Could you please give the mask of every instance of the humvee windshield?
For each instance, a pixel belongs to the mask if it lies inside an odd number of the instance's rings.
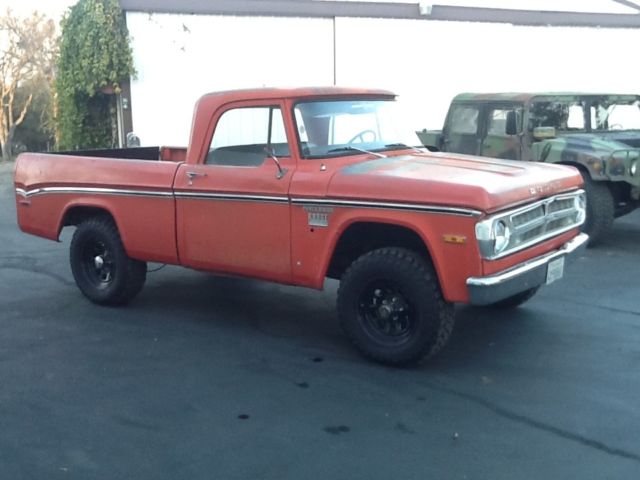
[[[599,131],[640,129],[640,101],[636,100],[622,101],[599,97],[588,98],[572,101],[541,101],[533,103],[530,111],[529,124],[529,130],[539,127],[552,127],[560,131]]]

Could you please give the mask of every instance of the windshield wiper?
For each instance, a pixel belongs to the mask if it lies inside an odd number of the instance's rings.
[[[396,148],[402,148],[413,149],[414,151],[422,153],[422,150],[414,146],[412,146],[402,143],[391,143],[386,145],[385,144],[385,148],[391,149]]]
[[[363,153],[370,154],[376,156],[380,158],[387,158],[386,155],[379,153],[351,146],[342,146],[344,147],[340,147],[329,150],[328,151],[327,153],[331,153],[345,151],[357,151]]]

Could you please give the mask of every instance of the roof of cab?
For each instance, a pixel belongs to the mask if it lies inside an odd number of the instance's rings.
[[[200,101],[207,99],[218,99],[221,97],[229,97],[229,101],[242,100],[273,99],[325,97],[349,95],[358,96],[373,96],[394,97],[397,95],[389,90],[377,89],[354,88],[331,86],[323,87],[308,87],[286,88],[263,88],[243,89],[214,92],[206,94],[201,97]]]

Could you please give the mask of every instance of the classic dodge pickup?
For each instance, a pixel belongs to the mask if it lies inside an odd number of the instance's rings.
[[[117,305],[127,303],[142,290],[149,261],[321,289],[327,277],[341,280],[337,301],[338,317],[347,336],[364,355],[378,361],[396,365],[416,362],[440,352],[453,330],[455,302],[511,307],[526,301],[542,286],[562,277],[566,258],[583,247],[588,237],[578,231],[585,218],[585,200],[580,173],[572,167],[507,161],[431,152],[410,146],[418,142],[413,131],[401,132],[392,117],[395,97],[390,91],[334,88],[262,89],[216,93],[203,96],[196,105],[189,149],[149,148],[67,154],[21,154],[16,163],[15,188],[19,225],[23,231],[57,241],[63,226],[76,226],[70,247],[71,270],[81,292],[96,304]]]

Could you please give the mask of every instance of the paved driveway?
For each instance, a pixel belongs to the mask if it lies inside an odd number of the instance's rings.
[[[221,278],[169,266],[149,276],[144,292],[127,308],[100,308],[87,302],[74,286],[67,259],[70,231],[59,244],[22,234],[17,230],[9,165],[0,167],[0,479],[367,479],[640,479],[640,211],[616,221],[612,241],[589,252],[566,271],[565,280],[546,288],[523,308],[511,313],[460,306],[453,342],[437,360],[419,368],[400,371],[364,361],[340,334],[334,310],[335,284],[330,282],[324,293],[246,280]]]

